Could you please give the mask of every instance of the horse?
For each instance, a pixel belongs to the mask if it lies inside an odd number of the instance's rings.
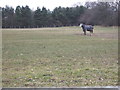
[[[89,31],[90,33],[90,37],[92,35],[94,27],[91,25],[80,24],[79,26],[82,27],[84,34],[85,35],[86,35],[86,31]]]

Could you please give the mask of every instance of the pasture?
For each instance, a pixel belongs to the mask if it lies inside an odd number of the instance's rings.
[[[117,34],[118,32],[117,27],[104,27],[96,26],[95,29],[93,36],[89,36],[89,32],[87,32],[87,36],[84,36],[82,31],[80,27],[62,27],[54,28],[20,29],[3,29],[2,34],[3,45],[2,48],[3,55],[1,56],[3,57],[2,64],[2,81],[3,87],[69,87],[92,86],[116,86],[118,82],[118,41]]]

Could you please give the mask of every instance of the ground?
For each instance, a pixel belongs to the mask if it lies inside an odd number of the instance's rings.
[[[3,79],[2,84],[3,82],[3,87],[69,87],[92,86],[116,86],[118,81],[118,48],[117,27],[105,27],[95,26],[95,30],[93,35],[91,37],[88,31],[86,36],[84,36],[82,31],[80,27],[70,27],[48,28],[26,29],[3,29],[3,36],[2,41],[3,39],[3,45],[2,49],[3,53],[2,70],[3,76],[2,74]]]

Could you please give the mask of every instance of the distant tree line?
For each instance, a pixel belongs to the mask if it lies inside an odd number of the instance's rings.
[[[92,2],[86,2],[85,7],[86,5],[87,9],[83,15],[81,16],[79,20],[81,21],[79,22],[83,22],[87,24],[99,25],[108,26],[114,26],[112,25],[116,26],[119,25],[120,27],[120,24],[117,23],[120,21],[120,19],[117,17],[120,16],[120,7],[119,9],[120,5],[120,2],[112,3],[114,2],[108,2],[110,3],[106,2],[98,2],[100,3]]]
[[[38,9],[34,11],[29,8],[29,6],[21,6],[23,7],[17,6],[15,10],[14,8],[7,6],[2,8],[2,27],[5,28],[27,28],[51,27],[69,26],[74,26],[79,25],[79,23],[91,24],[96,25],[103,25],[105,26],[120,25],[119,20],[120,22],[120,18],[117,17],[120,15],[120,7],[119,9],[120,3],[118,2],[113,3],[103,2],[85,2],[87,3],[83,6],[84,5],[79,5],[72,7],[57,7],[52,11],[49,10],[44,7],[41,10],[38,6],[37,8]]]

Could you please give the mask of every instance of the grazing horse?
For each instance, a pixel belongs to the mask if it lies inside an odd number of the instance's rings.
[[[85,35],[86,35],[86,31],[90,31],[90,36],[91,36],[93,32],[93,28],[94,29],[92,25],[90,25],[80,24],[80,27],[82,27],[84,34]]]

